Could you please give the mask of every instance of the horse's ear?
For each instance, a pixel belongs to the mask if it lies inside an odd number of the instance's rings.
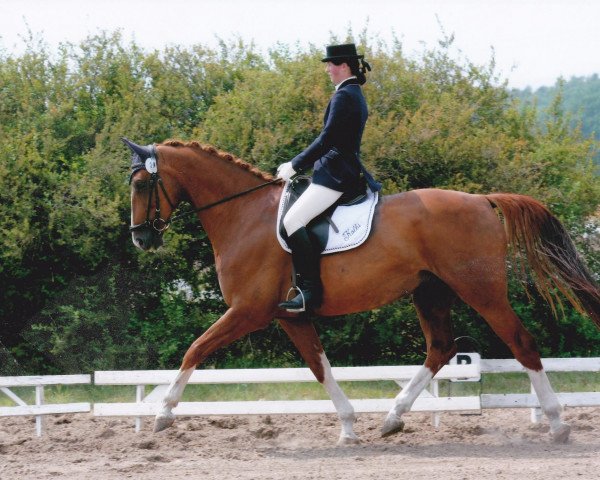
[[[143,146],[138,145],[123,136],[121,139],[123,142],[132,152],[131,164],[132,174],[143,168],[146,168],[145,165],[146,160],[154,156],[153,149],[153,145]]]
[[[125,137],[121,137],[122,142],[127,146],[133,151],[135,151],[135,147],[138,147],[138,145],[137,145],[129,140],[129,139]]]
[[[141,146],[136,144],[125,137],[120,138],[123,142],[132,152],[140,157],[142,161],[152,156],[152,146]]]

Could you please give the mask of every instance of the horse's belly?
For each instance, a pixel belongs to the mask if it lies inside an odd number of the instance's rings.
[[[412,264],[402,263],[390,258],[370,258],[367,262],[348,253],[347,260],[342,258],[323,262],[322,277],[324,288],[324,302],[318,313],[324,315],[337,315],[370,310],[392,302],[399,298],[410,294],[419,285],[418,270]]]

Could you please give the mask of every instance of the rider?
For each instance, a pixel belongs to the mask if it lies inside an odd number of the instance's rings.
[[[322,287],[320,277],[320,253],[312,245],[306,227],[310,221],[329,208],[344,194],[355,195],[365,193],[365,182],[372,191],[378,191],[381,187],[366,170],[359,158],[360,143],[368,114],[367,105],[360,86],[366,82],[366,71],[372,70],[362,55],[358,55],[354,44],[327,45],[326,56],[322,61],[327,63],[326,70],[336,90],[327,107],[324,118],[324,128],[310,146],[290,161],[279,166],[277,170],[279,177],[287,181],[297,173],[313,168],[312,183],[287,212],[282,222],[288,236],[288,244],[292,251],[292,259],[296,272],[300,274],[299,294],[291,300],[279,304],[280,308],[295,312],[318,308],[322,301]]]

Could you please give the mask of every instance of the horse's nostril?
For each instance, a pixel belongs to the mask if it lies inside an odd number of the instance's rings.
[[[136,239],[139,246],[142,247],[144,246],[144,242],[143,239],[138,237],[137,239]]]

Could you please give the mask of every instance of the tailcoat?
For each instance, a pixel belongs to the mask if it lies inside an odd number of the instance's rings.
[[[367,105],[357,78],[351,77],[340,84],[328,104],[324,117],[324,126],[318,137],[301,153],[292,159],[292,166],[296,172],[302,172],[313,168],[313,183],[351,195],[364,192],[365,181],[373,192],[381,189],[381,185],[377,183],[365,168],[360,160],[359,152],[363,132],[368,116]]]

